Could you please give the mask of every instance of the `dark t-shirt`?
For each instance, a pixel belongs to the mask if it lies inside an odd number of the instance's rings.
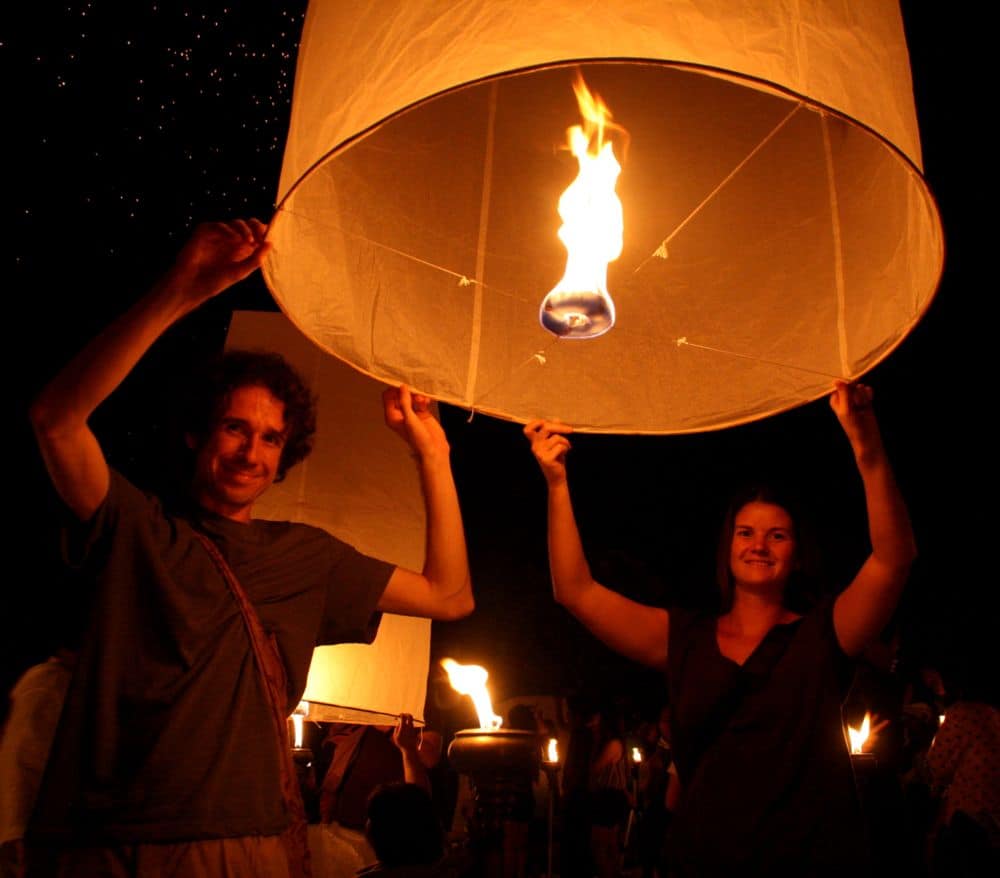
[[[174,514],[113,471],[108,497],[90,522],[67,533],[67,556],[94,584],[93,616],[62,717],[30,832],[36,837],[97,842],[173,841],[281,832],[287,822],[281,794],[273,722],[241,612],[220,573],[194,533],[195,527],[216,542],[253,604],[266,631],[274,633],[287,672],[289,713],[302,695],[314,645],[350,641],[371,642],[378,626],[376,606],[394,567],[363,555],[320,529],[296,523],[261,521],[243,524],[200,510]]]
[[[716,617],[671,608],[667,674],[671,712],[672,745],[681,784],[681,805],[670,831],[668,850],[671,867],[680,875],[732,874],[738,866],[755,874],[834,875],[863,874],[867,861],[860,813],[839,707],[851,680],[851,663],[838,644],[832,624],[832,601],[827,601],[798,621],[774,627],[742,667],[721,654],[716,641]]]

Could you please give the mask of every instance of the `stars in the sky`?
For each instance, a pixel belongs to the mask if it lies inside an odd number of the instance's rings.
[[[99,226],[106,256],[134,235],[184,236],[198,220],[252,212],[266,216],[276,196],[291,97],[297,46],[306,2],[220,3],[215,2],[106,4],[94,0],[28,13],[17,40],[28,61],[22,84],[34,109],[23,132],[25,180],[45,184],[20,186],[18,214],[31,221],[17,260],[32,262],[32,232],[68,222],[83,231]]]

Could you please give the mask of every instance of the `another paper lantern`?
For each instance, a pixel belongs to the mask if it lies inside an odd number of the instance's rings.
[[[381,392],[385,388],[318,350],[279,313],[235,312],[227,340],[229,347],[273,350],[282,354],[308,381],[319,397],[318,426],[313,453],[256,501],[256,517],[297,521],[320,527],[369,555],[412,569],[422,570],[424,556],[425,514],[418,474],[405,444],[384,426]],[[309,718],[313,720],[392,725],[401,711],[423,718],[429,663],[431,620],[385,614],[373,645],[343,644],[315,649],[303,699],[310,702]]]

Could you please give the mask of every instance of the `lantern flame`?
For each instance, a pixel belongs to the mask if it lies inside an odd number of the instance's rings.
[[[610,121],[611,113],[600,97],[590,91],[580,75],[573,88],[584,123],[568,129],[568,144],[579,165],[578,175],[559,198],[558,211],[563,223],[557,233],[568,251],[565,274],[542,302],[540,320],[544,328],[564,338],[593,338],[607,332],[615,323],[615,307],[607,288],[607,265],[621,254],[623,243],[623,209],[614,187],[622,169],[615,157],[612,143],[604,138],[606,129],[625,130]]]
[[[848,733],[850,744],[850,750],[851,754],[860,754],[864,752],[864,747],[868,740],[870,735],[870,715],[867,711],[862,722],[860,729],[856,729],[852,726],[848,726]]]
[[[475,665],[461,665],[448,657],[440,662],[448,674],[450,684],[456,691],[470,696],[476,709],[480,729],[498,729],[502,724],[502,719],[493,712],[491,700],[486,685],[488,674],[483,667]]]
[[[550,738],[548,741],[545,762],[556,764],[559,760],[557,742],[557,738]]]
[[[642,762],[642,755],[641,751],[639,747],[632,747],[632,761],[637,764]]]

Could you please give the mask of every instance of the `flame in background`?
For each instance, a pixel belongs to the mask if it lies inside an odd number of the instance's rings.
[[[870,714],[866,712],[859,730],[849,725],[848,732],[851,754],[860,754],[864,752],[864,746],[868,741],[870,736],[871,720]]]
[[[297,749],[302,747],[303,737],[303,722],[309,711],[309,703],[302,700],[290,716],[293,725],[294,733],[294,737],[293,746]]]
[[[559,760],[557,744],[557,738],[550,738],[548,741],[546,755],[546,761],[552,763],[557,763]]]
[[[488,674],[483,667],[476,665],[462,665],[449,658],[441,659],[441,664],[448,674],[450,685],[459,693],[468,695],[472,698],[477,714],[480,729],[498,729],[502,724],[502,719],[493,712],[492,704],[486,685]]]

